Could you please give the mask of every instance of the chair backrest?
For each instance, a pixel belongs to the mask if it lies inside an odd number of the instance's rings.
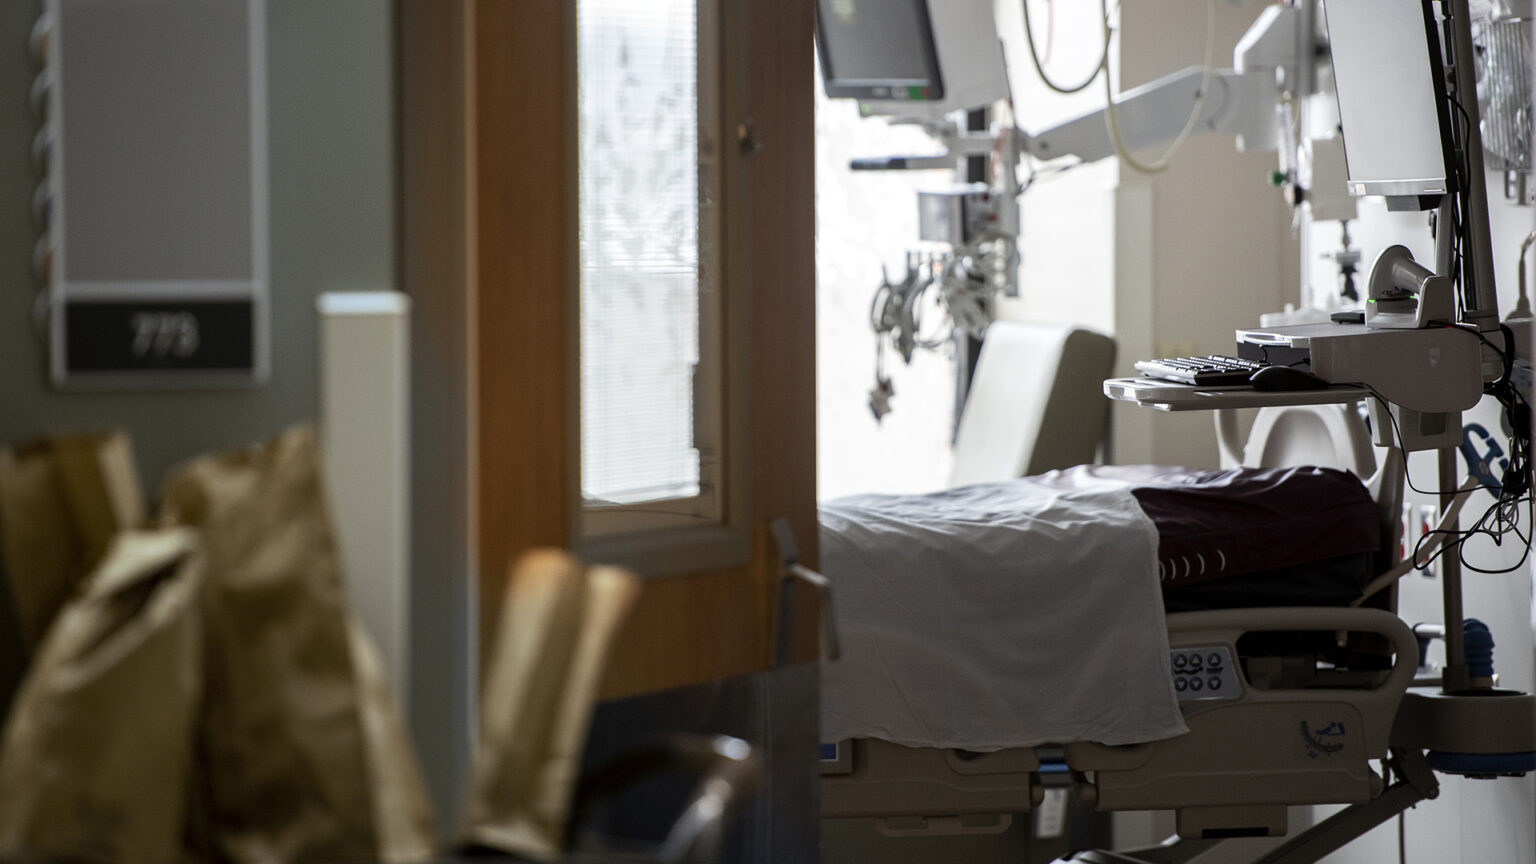
[[[1258,412],[1243,452],[1243,464],[1254,467],[1284,467],[1300,465],[1312,465],[1352,471],[1363,480],[1375,474],[1376,460],[1369,433],[1353,403],[1347,405],[1334,404],[1261,408]]]
[[[1106,424],[1108,399],[1102,393],[1102,381],[1112,374],[1116,343],[1110,337],[1077,327],[998,320],[989,327],[977,363],[971,389],[957,429],[951,485],[1002,480],[1094,462]]]

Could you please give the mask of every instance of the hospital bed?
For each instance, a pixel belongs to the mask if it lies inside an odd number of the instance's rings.
[[[1285,835],[1289,805],[1342,804],[1347,808],[1253,860],[1267,864],[1313,862],[1411,806],[1437,795],[1436,771],[1484,776],[1530,771],[1535,723],[1529,697],[1495,691],[1472,700],[1411,687],[1418,664],[1418,647],[1412,631],[1395,615],[1395,580],[1410,568],[1398,561],[1339,605],[1242,608],[1229,594],[1212,605],[1232,607],[1168,613],[1165,618],[1172,679],[1203,677],[1202,693],[1179,687],[1181,712],[1189,732],[1108,746],[1092,735],[1051,737],[1061,748],[1044,748],[1033,719],[1016,728],[1020,746],[975,753],[958,748],[904,746],[872,738],[844,741],[823,766],[823,816],[905,818],[899,833],[914,834],[912,816],[936,834],[986,830],[969,814],[997,814],[996,829],[1042,801],[1042,777],[1053,769],[1069,773],[1081,801],[1102,810],[1175,810],[1178,834],[1167,845],[1131,852],[1084,851],[1071,860],[1091,863],[1188,861],[1230,838]],[[1378,465],[1354,403],[1264,409],[1258,415],[1245,452],[1231,445],[1236,424],[1229,414],[1219,423],[1228,460],[1326,463],[1367,476],[1381,562],[1397,559],[1403,456],[1388,448]],[[1002,631],[997,638],[1028,641],[1030,632]],[[1219,697],[1211,693],[1211,679],[1220,678]]]
[[[1173,680],[1200,681],[1200,691],[1178,690],[1188,734],[1122,746],[1063,740],[1054,768],[1070,771],[1082,801],[1103,810],[1176,810],[1183,846],[1149,853],[1143,860],[1184,860],[1221,838],[1285,834],[1287,804],[1364,804],[1381,799],[1388,786],[1369,763],[1388,756],[1394,717],[1417,668],[1417,645],[1412,631],[1392,613],[1393,588],[1386,585],[1355,607],[1228,608],[1171,613],[1166,616]],[[844,742],[823,766],[822,812],[827,817],[925,817],[933,831],[966,830],[961,815],[1025,813],[1042,800],[1041,762],[1033,746],[980,753],[927,747],[907,747],[871,738]],[[1249,439],[1246,458],[1261,466],[1296,460],[1346,469],[1369,478],[1383,560],[1396,560],[1401,492],[1401,455],[1389,450],[1378,467],[1355,406],[1325,405],[1261,410]],[[1409,754],[1398,754],[1400,772],[1412,772],[1425,793],[1434,781]]]
[[[981,750],[901,745],[870,736],[843,741],[823,751],[822,813],[825,817],[918,818],[934,833],[976,831],[976,814],[996,814],[1004,828],[1007,814],[1027,813],[1044,798],[1043,773],[1069,773],[1081,800],[1101,810],[1177,810],[1180,843],[1130,857],[1080,860],[1184,861],[1224,838],[1285,834],[1287,805],[1332,803],[1354,805],[1337,824],[1314,831],[1325,837],[1286,846],[1287,860],[1310,861],[1412,803],[1434,794],[1434,780],[1417,748],[1392,746],[1394,721],[1418,665],[1415,636],[1395,614],[1395,587],[1389,575],[1342,607],[1221,608],[1169,613],[1165,622],[1173,681],[1200,663],[1203,683],[1218,679],[1220,693],[1180,691],[1180,709],[1189,733],[1112,746],[1090,740],[1057,739],[1057,747],[1039,750],[1028,728],[1017,733],[1032,745]],[[1402,489],[1401,453],[1389,448],[1379,464],[1355,404],[1264,408],[1255,421],[1245,449],[1236,445],[1236,420],[1226,411],[1218,421],[1225,462],[1265,466],[1320,463],[1362,476],[1374,502],[1379,561],[1396,561]],[[1370,762],[1390,757],[1393,777],[1378,775]],[[985,351],[977,380],[989,370]]]

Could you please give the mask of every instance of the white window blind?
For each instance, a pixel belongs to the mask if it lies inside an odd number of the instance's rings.
[[[577,7],[579,130],[579,184],[582,491],[588,504],[614,505],[694,498],[710,488],[696,446],[707,438],[695,427],[696,415],[695,368],[700,361],[701,296],[713,289],[714,180],[705,151],[709,94],[700,92],[699,21],[696,0],[580,0]]]

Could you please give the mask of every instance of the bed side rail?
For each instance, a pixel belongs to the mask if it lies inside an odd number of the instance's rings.
[[[1410,628],[1392,614],[1376,609],[1274,608],[1190,612],[1168,615],[1173,679],[1187,684],[1177,690],[1191,732],[1173,739],[1119,748],[1080,741],[1067,747],[1067,762],[1084,780],[1079,793],[1100,810],[1231,808],[1234,817],[1251,805],[1363,802],[1381,793],[1382,783],[1368,762],[1386,755],[1394,718],[1417,665],[1417,645]],[[1245,635],[1293,633],[1334,640],[1347,633],[1377,636],[1391,653],[1390,666],[1382,672],[1303,687],[1263,686],[1250,678],[1250,665],[1238,646]],[[1233,825],[1233,829],[1269,833],[1284,826],[1268,822],[1257,826]]]

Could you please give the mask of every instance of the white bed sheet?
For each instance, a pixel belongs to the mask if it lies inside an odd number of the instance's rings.
[[[1124,486],[1097,482],[1074,469],[1015,481],[972,485],[926,495],[864,495],[835,500],[821,505],[821,569],[833,585],[842,656],[822,669],[822,741],[870,736],[906,746],[952,747],[980,751],[1075,741],[1129,744],[1174,737],[1187,731],[1170,684],[1168,640],[1156,567],[1157,531]]]

